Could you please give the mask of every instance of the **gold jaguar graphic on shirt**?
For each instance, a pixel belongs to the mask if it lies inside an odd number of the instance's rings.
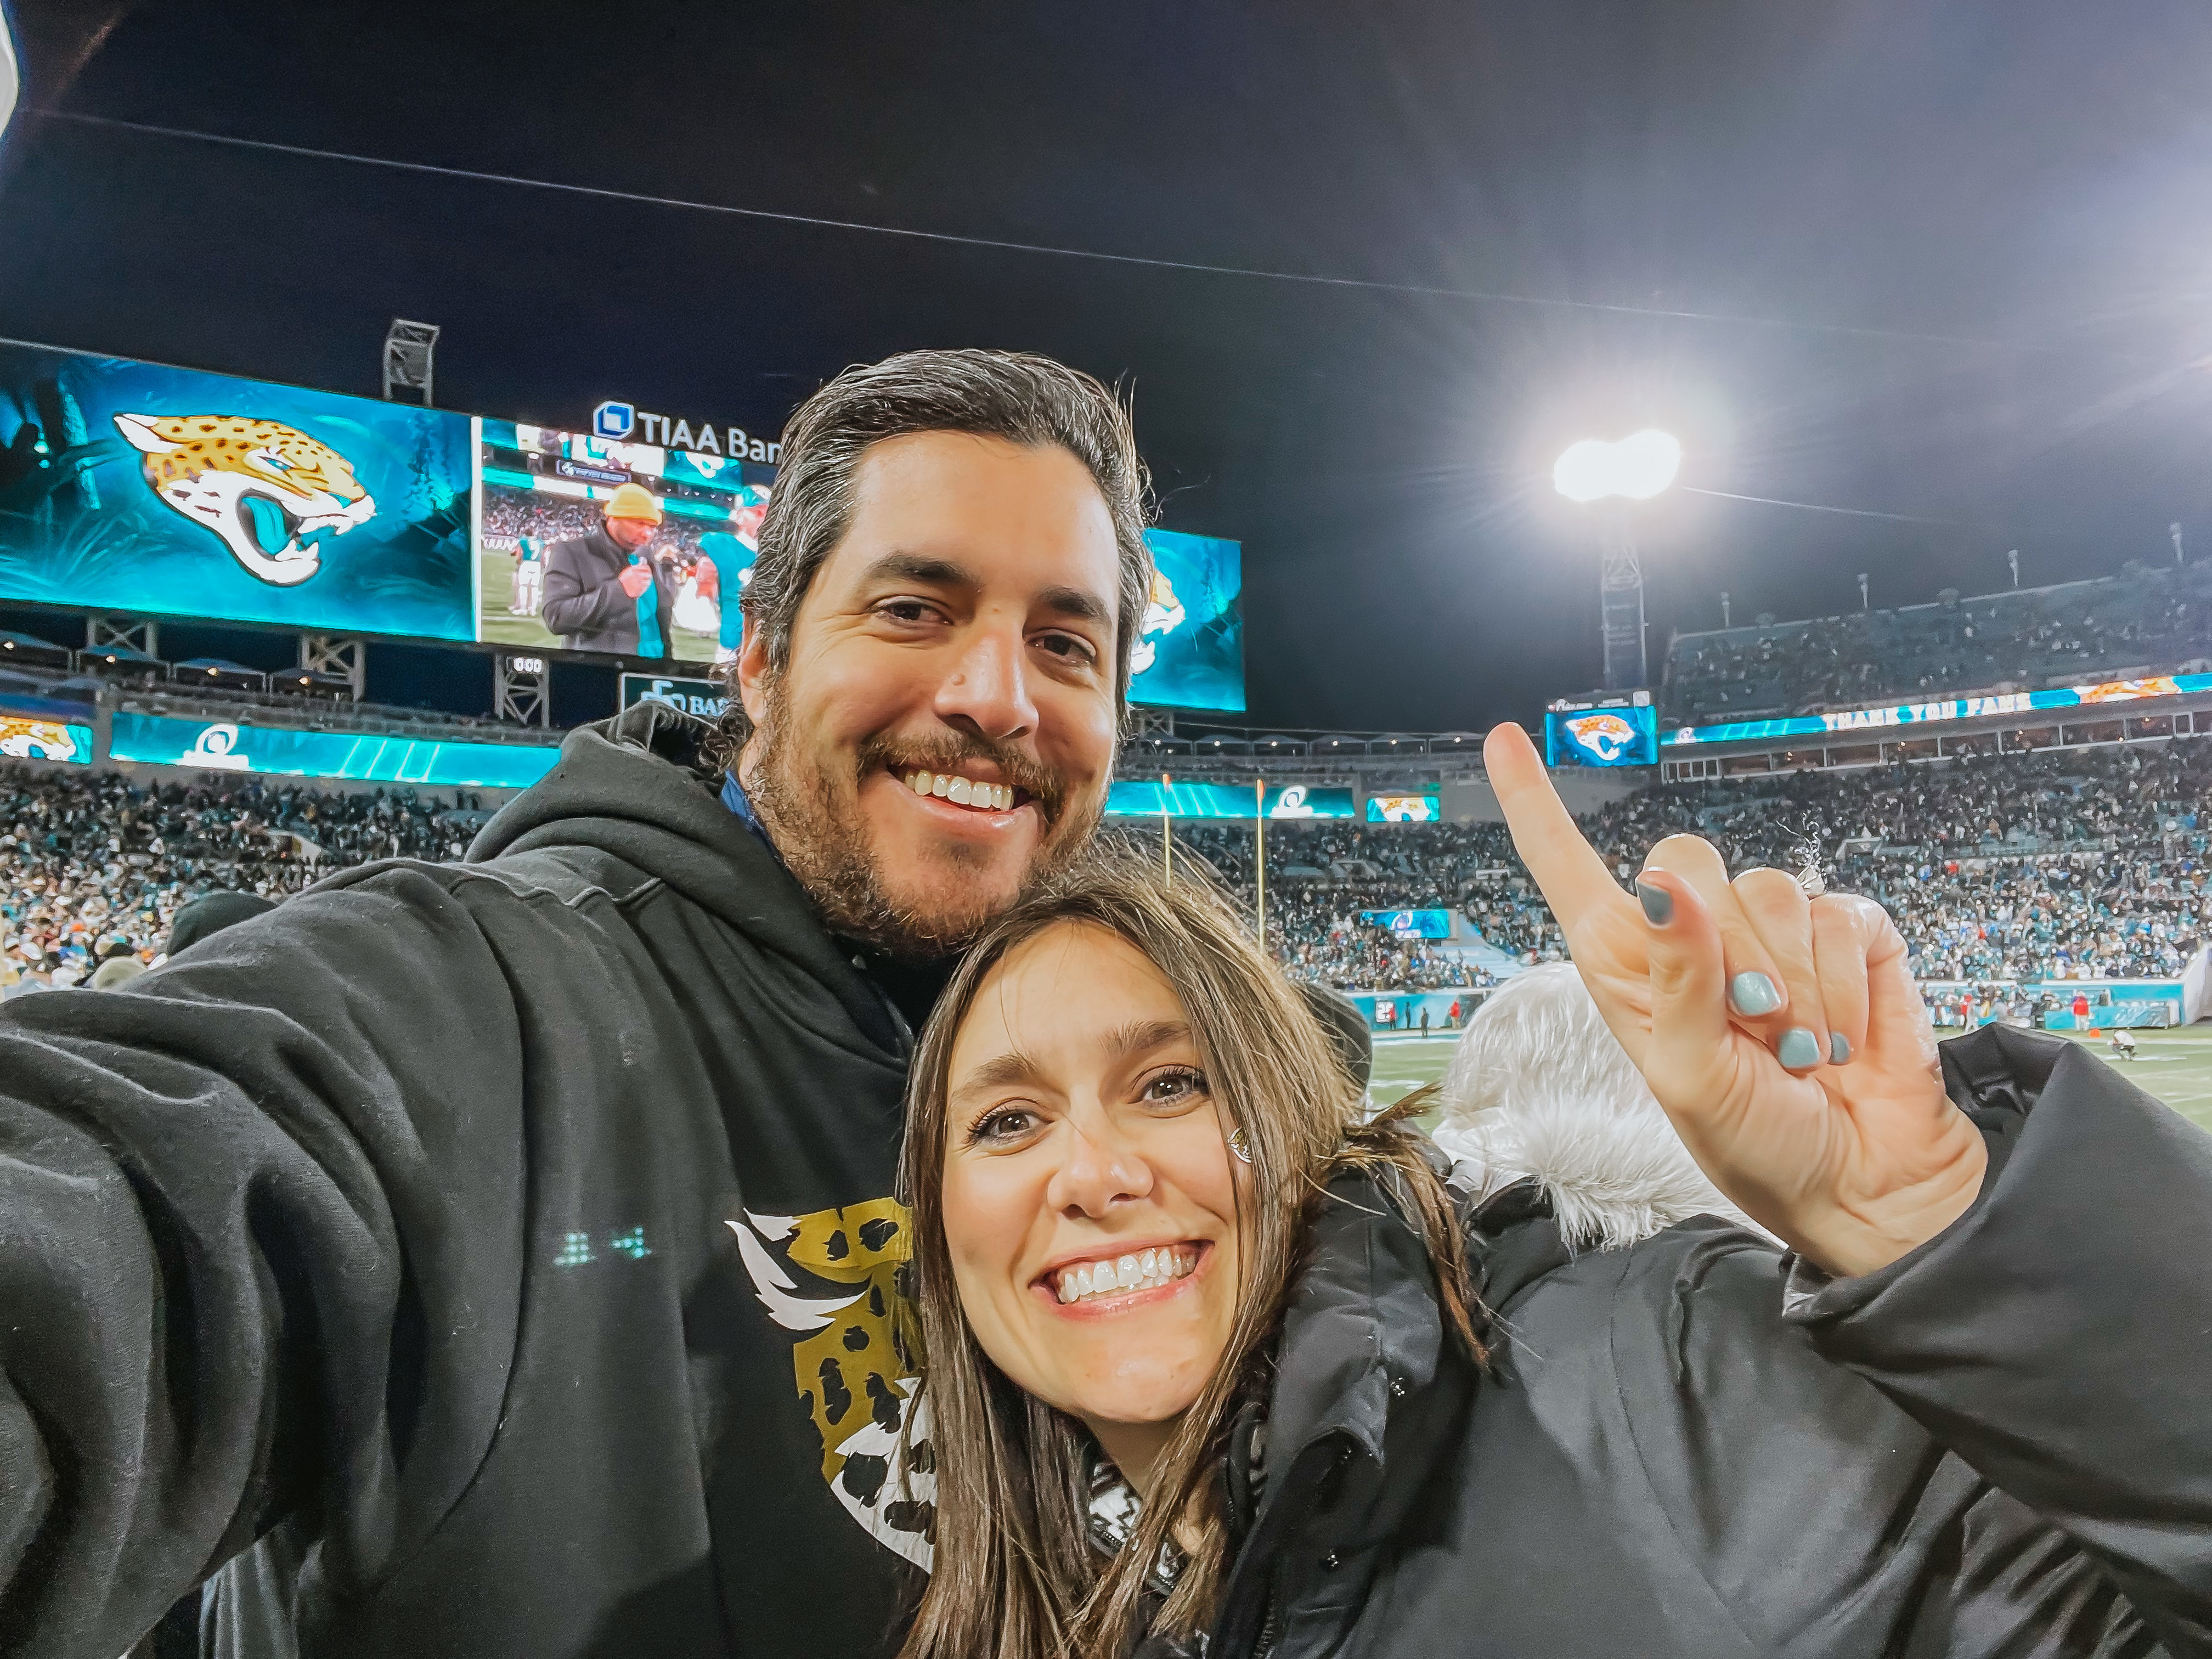
[[[919,1322],[904,1285],[912,1230],[909,1212],[895,1200],[885,1198],[800,1216],[744,1215],[729,1222],[757,1297],[776,1324],[801,1336],[793,1349],[794,1381],[823,1439],[823,1475],[841,1505],[878,1540],[927,1571],[933,1560],[935,1486],[925,1405],[919,1394]],[[801,1296],[792,1269],[852,1291],[831,1297]]]
[[[159,416],[118,413],[112,421],[122,435],[141,453],[143,476],[161,501],[216,534],[250,574],[275,586],[295,586],[318,573],[322,539],[343,534],[373,518],[377,507],[345,456],[296,428],[275,422],[223,415]]]

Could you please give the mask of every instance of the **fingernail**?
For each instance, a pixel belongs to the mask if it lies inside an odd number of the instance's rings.
[[[1729,1000],[1736,1012],[1746,1017],[1754,1017],[1771,1013],[1781,1006],[1781,997],[1774,982],[1765,974],[1754,970],[1736,974],[1730,981]]]
[[[1673,896],[1663,889],[1638,881],[1636,884],[1636,891],[1647,921],[1651,926],[1663,927],[1671,922],[1674,907]]]
[[[1820,1048],[1815,1034],[1808,1029],[1799,1027],[1785,1030],[1778,1046],[1777,1057],[1786,1070],[1805,1070],[1817,1066],[1821,1061]]]
[[[1852,1051],[1850,1043],[1843,1033],[1838,1031],[1831,1033],[1830,1046],[1830,1063],[1838,1066],[1850,1061]]]

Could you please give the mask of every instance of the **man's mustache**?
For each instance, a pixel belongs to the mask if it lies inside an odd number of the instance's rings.
[[[902,781],[917,769],[951,775],[965,761],[985,763],[996,769],[998,779],[1025,793],[1034,799],[1048,827],[1059,820],[1065,804],[1066,787],[1058,775],[1021,751],[977,737],[957,738],[948,735],[943,738],[879,736],[866,741],[859,750],[858,763],[860,777],[879,765]]]

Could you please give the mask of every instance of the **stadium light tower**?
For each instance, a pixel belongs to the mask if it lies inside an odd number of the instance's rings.
[[[1568,447],[1553,466],[1553,483],[1562,496],[1588,505],[1613,499],[1630,504],[1656,497],[1673,483],[1683,458],[1680,442],[1666,432],[1648,428],[1613,442],[1588,439]],[[1617,691],[1643,686],[1648,680],[1643,583],[1629,507],[1601,516],[1601,611],[1606,689]]]

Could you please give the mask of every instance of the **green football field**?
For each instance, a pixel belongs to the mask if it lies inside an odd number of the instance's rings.
[[[2104,1038],[2084,1042],[2084,1045],[2126,1076],[2128,1079],[2201,1126],[2212,1130],[2212,1026],[2172,1031],[2139,1031],[2138,1059],[2126,1064],[2113,1059]],[[1455,1043],[1453,1039],[1392,1037],[1376,1039],[1372,1086],[1375,1100],[1384,1104],[1395,1102],[1412,1089],[1441,1078]]]

